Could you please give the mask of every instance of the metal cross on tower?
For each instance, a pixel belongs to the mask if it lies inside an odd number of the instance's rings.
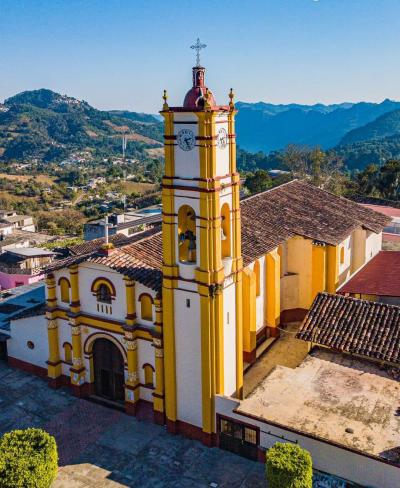
[[[202,44],[199,38],[197,38],[196,44],[192,45],[191,48],[192,49],[196,50],[196,66],[199,67],[201,66],[200,61],[200,50],[206,48],[207,46],[206,44]]]

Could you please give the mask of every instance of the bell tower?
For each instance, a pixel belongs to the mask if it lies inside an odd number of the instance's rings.
[[[205,86],[205,68],[200,65],[199,50],[203,47],[198,40],[194,47],[198,52],[196,65],[193,69],[193,85],[184,98],[183,107],[169,107],[165,91],[162,115],[165,121],[165,173],[162,186],[163,218],[163,289],[166,416],[168,430],[188,434],[212,445],[216,430],[214,399],[215,394],[236,395],[241,398],[243,377],[242,344],[242,267],[239,192],[239,175],[236,169],[235,114],[232,89],[229,95],[230,101],[226,106],[217,106],[212,92]]]

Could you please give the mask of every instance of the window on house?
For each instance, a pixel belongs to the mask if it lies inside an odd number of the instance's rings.
[[[153,375],[154,371],[153,367],[149,364],[145,364],[143,367],[144,371],[145,381],[145,385],[148,386],[153,386]]]
[[[70,303],[70,284],[67,278],[60,278],[59,283],[60,289],[61,301],[64,303]]]
[[[143,320],[147,320],[152,321],[153,319],[153,302],[151,296],[146,294],[142,294],[140,298],[141,308],[141,317]]]
[[[97,293],[97,301],[104,303],[111,304],[111,297],[112,297],[110,288],[105,284],[101,284],[98,288]]]
[[[345,250],[343,246],[340,251],[340,264],[344,264],[345,260]]]
[[[190,308],[190,299],[186,299],[186,307],[189,308]]]

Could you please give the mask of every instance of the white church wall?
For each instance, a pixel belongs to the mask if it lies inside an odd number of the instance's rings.
[[[228,287],[224,289],[223,294],[224,324],[224,391],[226,395],[230,395],[234,393],[236,389],[236,318],[235,309],[236,295],[235,284],[231,283]]]
[[[285,442],[297,443],[311,453],[314,468],[371,488],[399,488],[400,468],[389,464],[383,460],[374,459],[331,443],[318,440],[267,422],[254,419],[239,413],[234,413],[235,409],[240,405],[239,401],[225,396],[217,395],[215,399],[216,414],[222,415],[246,424],[252,425],[260,430],[260,446],[267,449],[277,442]]]
[[[47,334],[47,321],[44,314],[30,317],[13,320],[10,323],[10,338],[7,343],[8,356],[43,368],[47,370],[47,366],[46,362],[49,356]],[[28,347],[29,340],[33,344],[33,348]]]
[[[174,162],[175,174],[177,177],[192,178],[200,178],[199,157],[199,141],[196,141],[196,145],[192,150],[186,151],[182,150],[178,145],[177,140],[176,142],[174,154]],[[197,138],[198,134],[198,125],[197,123],[198,119],[195,114],[183,113],[176,117],[177,120],[174,121],[174,135],[177,136],[180,130],[191,130]],[[186,123],[181,124],[179,122],[181,121]],[[192,122],[194,123],[187,123]]]
[[[256,298],[256,331],[260,330],[265,324],[265,313],[266,291],[266,267],[265,256],[261,256],[258,260],[260,268],[260,294]],[[255,262],[253,262],[247,267],[254,271]]]
[[[201,371],[201,334],[200,311],[200,298],[198,294],[192,293],[182,290],[174,290],[175,343],[176,359],[177,414],[178,419],[199,427],[202,425],[202,401],[201,386],[202,382]],[[190,300],[190,307],[187,307],[187,300]]]
[[[79,266],[79,289],[81,308],[82,312],[115,320],[124,321],[126,314],[126,299],[125,284],[122,275],[105,266],[88,263],[84,263]],[[97,309],[98,302],[91,290],[92,285],[95,280],[102,277],[108,279],[113,285],[116,291],[116,295],[111,304],[112,313],[110,313],[110,307],[103,307],[103,311],[107,309],[109,313],[103,312]]]
[[[217,115],[216,135],[218,136],[218,132],[222,130],[225,131],[226,135],[227,143],[225,148],[222,148],[217,145],[216,148],[216,173],[221,176],[228,174],[230,169],[229,158],[229,146],[228,129],[228,125],[227,120],[225,114]]]

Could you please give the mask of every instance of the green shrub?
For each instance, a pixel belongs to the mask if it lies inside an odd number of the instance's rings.
[[[24,430],[16,430],[5,434],[0,440],[0,488],[49,488],[57,475],[58,463],[58,457],[55,439],[46,432],[40,429],[31,428]]]
[[[312,458],[308,451],[296,444],[284,443],[276,443],[273,447],[268,450],[266,454],[266,475],[268,488],[312,488]]]

